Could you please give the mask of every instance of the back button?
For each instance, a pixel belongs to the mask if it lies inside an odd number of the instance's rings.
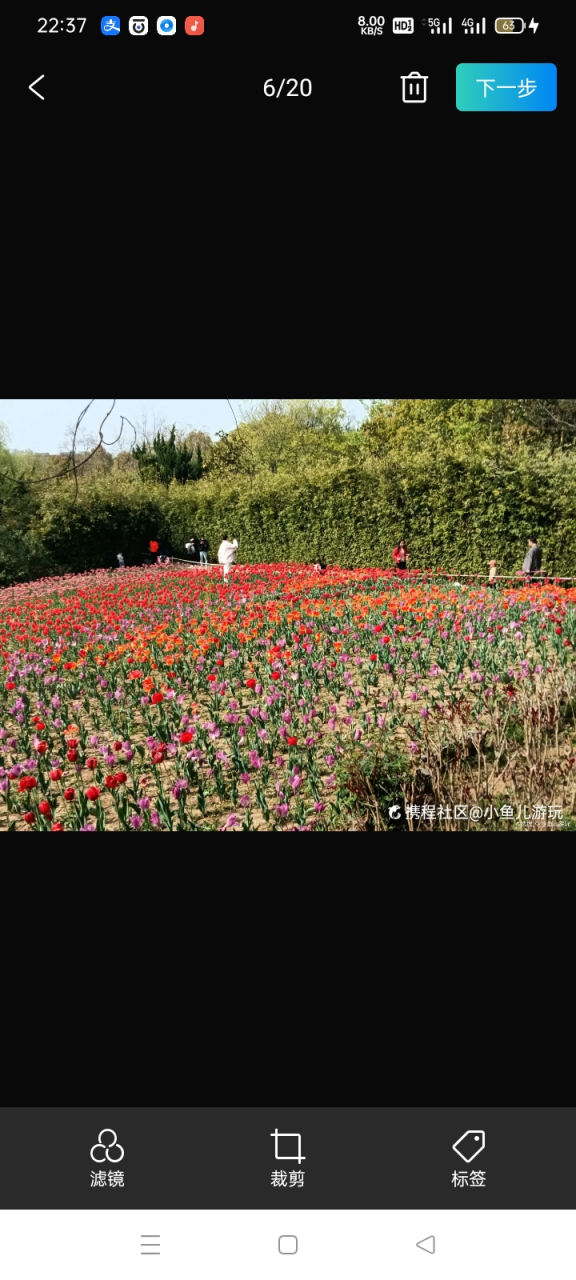
[[[40,93],[34,86],[40,83],[44,78],[44,74],[43,74],[30,84],[28,87],[32,92],[42,100],[45,100],[43,94]]]

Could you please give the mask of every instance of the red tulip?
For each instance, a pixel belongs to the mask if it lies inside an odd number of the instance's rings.
[[[377,661],[378,654],[371,654],[370,656],[370,660],[375,661]]]
[[[297,745],[297,738],[295,737],[287,737],[286,741],[287,741],[288,745],[293,746]]]
[[[118,784],[115,775],[108,775],[105,780],[105,786],[110,790],[115,790]]]
[[[114,745],[114,750],[118,751],[121,750],[122,746],[122,742],[120,741],[115,741],[113,745]]]
[[[69,750],[67,753],[67,757],[70,762],[75,762],[78,758],[78,752],[75,750]]]
[[[39,812],[44,816],[51,816],[52,812],[51,807],[48,801],[45,800],[40,802],[39,807]]]
[[[75,792],[73,788],[70,787],[64,790],[64,797],[66,801],[73,801],[75,794]]]
[[[100,792],[98,788],[94,786],[90,786],[85,793],[87,798],[91,801],[95,801],[99,798]]]
[[[270,673],[272,680],[276,680],[280,679],[281,675],[281,673],[277,671],[273,671]]]
[[[34,824],[36,820],[34,812],[28,812],[23,815],[25,823],[30,825]]]
[[[37,787],[37,782],[35,778],[31,776],[24,776],[19,779],[18,788],[19,792],[25,792]]]
[[[47,748],[47,744],[45,741],[41,741],[37,746],[37,750],[40,754],[44,754],[46,752]]]
[[[183,732],[180,736],[180,743],[185,744],[190,743],[193,739],[193,734],[190,732]]]
[[[163,694],[160,692],[155,692],[152,697],[152,704],[160,704],[163,700]]]
[[[118,772],[115,776],[116,782],[120,785],[124,784],[127,780],[127,775],[123,772]]]
[[[58,769],[53,769],[50,773],[50,779],[55,782],[60,780],[62,776],[62,770]]]
[[[52,825],[51,830],[54,831],[63,831],[64,829],[63,825],[60,823],[56,823]]]
[[[98,762],[97,758],[91,757],[86,760],[86,766],[88,769],[95,770],[98,766]]]
[[[251,688],[255,688],[256,682],[255,678],[251,678],[246,680],[246,687]]]

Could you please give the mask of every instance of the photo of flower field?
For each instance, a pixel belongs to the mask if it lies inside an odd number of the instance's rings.
[[[575,670],[576,588],[553,582],[502,584],[497,591],[473,578],[456,584],[439,571],[330,567],[321,574],[302,563],[236,564],[227,585],[217,567],[134,567],[119,571],[97,570],[21,583],[0,591],[1,712],[0,717],[0,831],[340,831],[512,829],[569,830],[576,811]]]

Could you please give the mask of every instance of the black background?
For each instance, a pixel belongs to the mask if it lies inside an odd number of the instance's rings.
[[[530,1209],[573,1208],[576,1191],[575,1162],[576,1108],[305,1108],[160,1108],[3,1108],[1,1115],[2,1150],[0,1208],[156,1208],[283,1208],[289,1198],[300,1208]],[[114,1128],[126,1154],[119,1164],[93,1164],[89,1152],[102,1128]],[[467,1129],[485,1129],[487,1145],[477,1162],[465,1165],[451,1147]],[[274,1159],[273,1130],[302,1133],[303,1162]],[[269,1177],[275,1168],[305,1170],[304,1188],[272,1188]],[[124,1188],[91,1188],[91,1169],[119,1169],[126,1175]],[[453,1188],[452,1171],[480,1169],[487,1175],[485,1188]]]
[[[417,26],[413,37],[392,34],[397,9],[386,10],[383,37],[361,37],[357,16],[382,6],[227,5],[201,1],[205,35],[189,38],[182,27],[189,10],[176,10],[177,33],[163,38],[155,31],[157,13],[148,11],[150,30],[144,38],[128,35],[129,10],[120,9],[121,35],[107,38],[100,33],[102,9],[90,14],[83,34],[37,35],[39,7],[16,11],[4,25],[0,56],[0,91],[6,124],[4,173],[15,217],[14,242],[24,247],[34,297],[60,298],[62,274],[81,264],[80,282],[101,291],[105,280],[129,310],[134,297],[158,295],[181,311],[204,268],[222,291],[222,315],[247,296],[267,307],[272,295],[299,310],[293,280],[308,273],[318,291],[372,306],[374,282],[394,296],[395,334],[412,331],[414,314],[434,300],[444,308],[443,326],[454,326],[459,342],[476,332],[502,366],[501,333],[533,337],[535,317],[555,335],[553,298],[564,282],[573,218],[568,192],[576,97],[570,90],[576,13],[548,5],[533,14],[540,24],[536,35],[496,36],[492,28],[502,9],[467,11],[472,18],[486,16],[489,35],[465,37],[453,11],[453,35],[436,37],[420,24],[427,11],[409,11]],[[554,112],[461,113],[455,106],[455,68],[459,61],[518,61],[553,61],[558,67],[558,109]],[[400,76],[414,70],[428,75],[428,102],[420,107],[402,104]],[[264,81],[310,78],[311,97],[265,98]],[[437,349],[428,333],[419,350],[419,372],[437,372]],[[561,328],[553,345],[555,362],[569,338]],[[41,102],[27,86],[43,73]],[[465,367],[470,376],[476,359],[469,340]]]

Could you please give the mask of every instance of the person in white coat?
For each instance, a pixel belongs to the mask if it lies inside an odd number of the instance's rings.
[[[238,548],[238,543],[237,539],[229,539],[228,535],[224,535],[218,551],[218,560],[223,569],[223,577],[226,581],[232,566],[235,562],[236,552]]]

